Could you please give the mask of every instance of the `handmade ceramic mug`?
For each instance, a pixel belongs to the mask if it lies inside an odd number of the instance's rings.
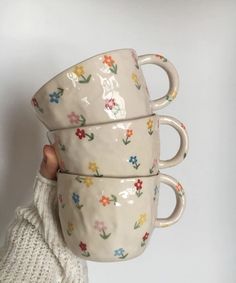
[[[118,49],[94,56],[65,70],[53,78],[38,90],[31,101],[38,117],[41,121],[48,129],[52,130],[76,126],[81,126],[133,118],[148,115],[165,106],[176,97],[179,82],[177,72],[173,64],[164,57],[157,54],[152,54],[137,56],[136,52],[132,49]],[[145,64],[154,64],[165,70],[169,79],[169,91],[162,97],[151,101],[143,74],[140,67]]]
[[[48,132],[48,138],[50,142],[54,146],[60,166],[61,171],[76,174],[100,176],[138,176],[153,175],[157,173],[159,169],[174,166],[182,162],[186,156],[188,149],[188,138],[186,130],[183,124],[176,119],[168,116],[160,116],[153,114],[145,117],[90,126],[75,128],[70,128]],[[160,160],[160,147],[159,124],[166,124],[174,128],[180,136],[180,146],[178,151],[174,157],[168,160]]]
[[[119,261],[131,259],[143,253],[149,241],[155,227],[167,227],[177,222],[182,215],[186,203],[184,191],[180,183],[172,177],[162,174],[158,174],[153,176],[133,178],[121,178],[93,177],[61,173],[59,172],[57,177],[58,179],[58,195],[59,215],[62,229],[65,241],[69,249],[76,255],[87,260],[98,261]],[[174,190],[176,198],[176,206],[171,216],[164,218],[157,218],[158,198],[160,183],[164,183]]]

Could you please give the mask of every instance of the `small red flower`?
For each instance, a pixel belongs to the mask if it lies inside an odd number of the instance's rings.
[[[133,134],[133,130],[129,129],[127,129],[126,135],[127,137],[131,137]]]
[[[143,237],[143,241],[147,240],[149,235],[150,234],[146,232],[144,236]]]
[[[136,190],[141,190],[142,188],[143,180],[142,182],[139,178],[135,184],[134,184],[136,188]]]
[[[82,130],[79,128],[78,128],[75,134],[79,137],[79,139],[85,138],[85,132],[82,128]]]
[[[176,190],[179,192],[183,191],[181,190],[183,189],[181,184],[179,182],[176,186]]]
[[[105,102],[105,107],[108,109],[112,110],[113,108],[116,104],[115,99],[109,99],[108,101],[108,98]]]
[[[185,131],[186,128],[184,124],[182,123],[181,122],[181,126]]]
[[[104,59],[103,63],[109,65],[107,66],[111,67],[115,61],[113,60],[111,56],[104,55]]]
[[[87,248],[86,244],[81,241],[79,245],[79,247],[80,247],[82,251],[86,251],[87,249]]]
[[[36,107],[38,107],[39,106],[37,100],[34,98],[32,98],[32,105]]]

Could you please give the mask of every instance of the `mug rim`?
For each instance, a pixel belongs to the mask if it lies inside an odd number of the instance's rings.
[[[148,115],[142,116],[141,116],[133,118],[125,119],[121,119],[113,121],[104,122],[91,124],[86,125],[82,126],[79,126],[75,127],[75,126],[63,128],[56,129],[50,130],[47,131],[47,135],[51,133],[54,133],[62,131],[71,130],[80,128],[81,129],[88,129],[89,127],[104,126],[108,126],[113,124],[114,125],[121,123],[131,122],[133,121],[142,120],[146,118],[150,118],[155,116],[155,117],[159,118],[159,115],[155,113],[153,113]]]
[[[93,59],[100,56],[104,55],[108,53],[113,53],[121,51],[132,51],[136,52],[135,49],[131,48],[121,48],[119,49],[114,49],[109,51],[103,52],[100,53],[89,57],[79,62],[68,67],[55,75],[49,80],[44,83],[34,94],[32,97],[33,98],[39,95],[42,89],[48,84],[54,80],[65,72],[66,72],[70,69],[76,66],[85,62]]]
[[[161,173],[159,169],[156,174],[152,175],[148,175],[130,176],[112,176],[106,175],[101,177],[90,175],[82,174],[78,174],[70,172],[61,172],[61,169],[58,169],[57,174],[57,175],[66,176],[70,176],[71,178],[76,176],[85,177],[89,177],[93,178],[97,180],[103,180],[103,179],[108,181],[111,180],[130,180],[142,178],[143,179],[149,179],[157,177],[159,177]]]

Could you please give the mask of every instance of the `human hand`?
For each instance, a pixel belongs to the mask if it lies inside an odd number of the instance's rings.
[[[43,159],[40,166],[40,174],[44,177],[51,180],[56,180],[57,178],[57,170],[59,169],[59,165],[54,148],[52,145],[44,145],[43,152]]]

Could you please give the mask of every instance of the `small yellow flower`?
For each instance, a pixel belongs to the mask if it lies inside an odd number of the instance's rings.
[[[86,186],[86,187],[90,187],[93,183],[92,178],[90,177],[85,177],[83,181]]]
[[[149,119],[147,123],[148,130],[149,128],[150,130],[153,126],[153,120],[151,119]]]
[[[91,170],[92,172],[96,172],[98,169],[98,167],[95,162],[90,162],[89,164],[89,168],[88,166],[89,170]]]
[[[79,78],[80,76],[84,75],[85,71],[84,73],[84,69],[83,66],[76,66],[74,72]]]
[[[134,73],[132,73],[132,80],[136,83],[138,84],[138,78],[136,74]]]
[[[146,221],[147,217],[146,212],[145,214],[141,214],[138,221],[140,225],[143,225]]]
[[[68,229],[70,232],[74,230],[74,226],[73,223],[69,222],[68,223]]]

